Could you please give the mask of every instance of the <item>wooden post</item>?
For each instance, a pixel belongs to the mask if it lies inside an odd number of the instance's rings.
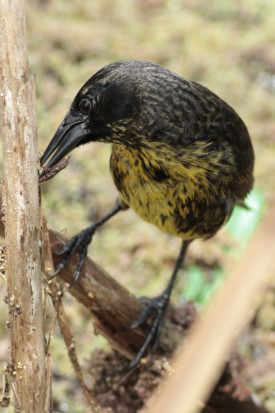
[[[25,0],[0,0],[0,72],[1,86],[0,97],[2,124],[4,200],[5,216],[5,235],[7,250],[7,277],[11,340],[11,362],[9,366],[9,370],[13,379],[15,398],[15,404],[18,411],[26,413],[49,412],[50,408],[46,363],[42,302],[41,295],[41,260],[40,256],[41,242],[41,234],[39,216],[39,203],[37,161],[38,160],[35,85],[35,77],[30,75],[27,50],[26,33]]]

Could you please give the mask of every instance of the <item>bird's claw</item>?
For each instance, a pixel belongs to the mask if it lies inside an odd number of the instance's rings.
[[[62,250],[54,255],[59,256],[66,254],[62,261],[58,264],[55,273],[47,279],[50,280],[60,273],[60,272],[67,264],[70,260],[73,255],[78,251],[79,253],[79,261],[75,271],[73,280],[70,286],[70,288],[74,286],[78,279],[81,273],[86,256],[87,256],[88,246],[92,239],[92,237],[95,231],[95,227],[91,226],[72,237],[62,249]]]
[[[136,320],[127,328],[130,329],[136,328],[144,324],[147,319],[153,314],[156,313],[154,318],[148,334],[144,343],[134,359],[130,362],[128,367],[128,371],[134,368],[139,362],[144,355],[151,342],[152,344],[152,353],[156,351],[158,344],[159,338],[163,324],[163,319],[169,300],[169,294],[168,296],[165,290],[164,293],[155,298],[149,300],[149,303],[146,307],[141,313],[137,320]]]

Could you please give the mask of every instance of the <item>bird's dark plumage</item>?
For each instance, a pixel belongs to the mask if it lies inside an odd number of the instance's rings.
[[[67,114],[41,159],[41,165],[53,154],[47,166],[53,166],[64,156],[76,147],[87,142],[98,141],[113,144],[110,163],[111,171],[116,186],[124,203],[135,210],[143,219],[155,225],[167,233],[182,238],[185,246],[195,238],[211,238],[230,216],[235,205],[243,201],[253,185],[253,173],[254,155],[252,145],[246,126],[237,114],[230,106],[204,86],[188,80],[164,68],[152,63],[136,61],[121,61],[109,65],[100,70],[85,83],[76,96]],[[72,249],[71,244],[66,251],[70,257],[83,243],[87,246],[95,229],[93,225],[93,230],[77,238]],[[166,309],[171,289],[163,307]],[[82,268],[78,268],[78,276]]]

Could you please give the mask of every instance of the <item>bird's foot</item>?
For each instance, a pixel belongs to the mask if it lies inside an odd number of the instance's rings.
[[[54,255],[59,256],[66,254],[62,261],[59,263],[55,272],[49,279],[50,280],[56,276],[66,265],[74,254],[77,252],[79,253],[79,261],[74,274],[74,278],[72,284],[71,282],[70,288],[76,283],[80,275],[85,259],[87,255],[88,247],[96,230],[99,227],[120,211],[129,208],[124,202],[120,202],[113,208],[104,216],[93,224],[71,238],[59,253]]]
[[[159,338],[163,324],[163,320],[166,309],[169,302],[170,294],[165,290],[162,294],[152,299],[148,299],[149,303],[141,313],[137,320],[134,321],[129,328],[130,329],[136,328],[144,324],[148,318],[152,317],[153,319],[149,332],[144,343],[134,359],[130,363],[126,371],[128,371],[134,368],[145,354],[146,351],[150,344],[152,344],[152,353],[156,351],[158,344]]]
[[[71,238],[63,248],[61,251],[55,254],[57,256],[66,255],[63,259],[58,265],[54,274],[48,278],[49,280],[53,279],[67,264],[70,260],[73,255],[77,252],[79,253],[79,261],[75,271],[73,280],[70,286],[70,289],[76,283],[81,273],[86,256],[87,256],[88,246],[90,243],[97,227],[96,225],[92,225],[85,229]]]

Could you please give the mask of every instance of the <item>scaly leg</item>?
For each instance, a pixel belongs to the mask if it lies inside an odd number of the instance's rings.
[[[138,319],[133,322],[129,328],[132,329],[141,326],[151,315],[151,314],[155,313],[155,317],[152,324],[149,332],[145,341],[143,345],[137,354],[135,359],[131,361],[127,369],[127,370],[131,370],[136,366],[144,355],[150,343],[153,342],[152,353],[156,350],[158,343],[159,338],[163,323],[163,318],[168,305],[171,293],[173,288],[177,273],[184,260],[188,244],[189,243],[183,242],[181,249],[168,285],[162,294],[150,300],[148,305],[141,313]]]
[[[66,265],[74,254],[77,252],[79,253],[79,261],[74,274],[74,278],[72,284],[71,282],[70,289],[76,283],[80,275],[85,259],[87,255],[88,247],[97,228],[104,224],[108,220],[119,212],[128,208],[129,207],[125,204],[121,202],[113,208],[102,218],[82,231],[71,238],[63,248],[61,251],[56,254],[56,256],[60,256],[66,254],[64,258],[58,265],[55,272],[49,279],[50,280],[56,276]]]

